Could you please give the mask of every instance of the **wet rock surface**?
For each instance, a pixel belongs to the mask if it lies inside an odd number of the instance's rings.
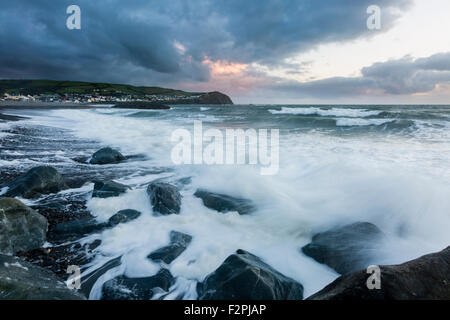
[[[74,220],[57,224],[53,229],[52,234],[54,238],[59,239],[76,239],[86,235],[102,231],[109,228],[112,228],[121,223],[126,223],[138,218],[141,214],[139,211],[128,209],[122,210],[113,215],[107,222],[103,222],[99,223],[95,218],[86,218]]]
[[[53,236],[57,239],[69,239],[73,238],[74,239],[79,238],[88,234],[98,232],[108,227],[107,223],[99,223],[93,218],[85,218],[83,219],[79,219],[61,223],[55,226],[52,232]]]
[[[312,241],[301,249],[304,254],[316,260],[317,262],[325,264],[332,268],[341,274],[347,274],[365,268],[370,265],[376,256],[384,236],[380,229],[376,226],[367,222],[358,222],[346,226],[335,228],[325,232],[319,233],[313,236]]]
[[[95,181],[94,183],[94,187],[92,195],[93,198],[97,197],[98,198],[104,198],[115,197],[120,195],[131,189],[129,186],[112,181]]]
[[[126,157],[124,156],[118,151],[109,147],[106,147],[101,149],[94,153],[90,161],[88,162],[91,164],[99,164],[97,165],[111,164],[118,163],[126,160]]]
[[[158,262],[164,262],[165,264],[169,264],[174,261],[177,257],[183,253],[192,240],[192,236],[179,232],[175,231],[171,231],[170,236],[170,243],[169,245],[156,250],[149,254],[147,258],[153,261]]]
[[[369,289],[367,285],[369,275],[365,269],[351,274],[342,276],[317,293],[308,298],[311,300],[446,300],[450,299],[450,247],[439,252],[426,255],[421,257],[399,265],[380,266],[380,288]]]
[[[67,270],[69,266],[73,265],[80,266],[81,270],[85,268],[84,266],[92,261],[96,255],[98,246],[101,244],[101,240],[97,239],[93,241],[82,245],[78,242],[66,244],[62,244],[47,248],[41,248],[17,253],[17,256],[24,258],[27,261],[52,271],[57,276],[62,280],[67,280],[68,275]]]
[[[150,199],[150,202],[153,208],[154,212],[164,215],[175,214],[179,214],[181,206],[181,195],[178,190],[177,187],[171,184],[163,182],[152,182],[147,188],[147,193]]]
[[[223,213],[235,211],[242,215],[252,213],[255,209],[254,205],[253,205],[251,200],[240,198],[233,197],[223,194],[216,193],[201,189],[198,189],[193,195],[201,199],[202,199],[204,205],[209,208],[217,211]]]
[[[129,278],[125,276],[120,276],[105,282],[102,288],[102,300],[149,300],[157,293],[163,293],[169,291],[169,289],[173,284],[175,279],[167,269],[162,269],[155,275],[150,277],[134,278]]]
[[[3,254],[11,255],[19,251],[23,251],[38,248],[44,244],[48,227],[47,219],[30,208],[26,206],[19,200],[11,198],[0,198],[0,253]]]
[[[82,300],[86,298],[76,291],[68,289],[67,286],[50,271],[34,265],[16,257],[0,255],[0,299],[7,300]]]
[[[29,206],[47,219],[49,228],[47,237],[49,241],[54,241],[53,234],[53,230],[56,225],[60,223],[81,219],[93,218],[86,206],[86,198],[84,194],[81,195],[73,194],[66,197],[48,197]]]
[[[12,181],[4,186],[8,188],[8,189],[4,196],[7,197],[13,197],[20,196],[24,198],[32,198],[37,197],[42,194],[56,193],[64,189],[68,188],[62,176],[55,168],[48,166],[40,166],[33,168],[16,178]]]
[[[126,209],[118,212],[109,219],[107,226],[111,228],[117,225],[122,223],[126,223],[136,219],[141,215],[141,212],[131,209]]]
[[[243,250],[238,250],[236,253],[228,257],[217,270],[212,273],[205,278],[204,282],[199,284],[197,288],[199,300],[299,300],[303,299],[303,286],[295,280],[285,276],[267,264],[257,256]]]

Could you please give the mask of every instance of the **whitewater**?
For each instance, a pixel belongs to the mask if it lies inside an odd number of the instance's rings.
[[[126,155],[140,155],[124,163],[106,166],[106,170],[122,170],[127,173],[114,181],[129,185],[133,189],[120,196],[106,199],[89,197],[93,183],[62,192],[87,192],[87,207],[100,223],[106,221],[120,209],[134,209],[143,213],[138,219],[84,238],[81,242],[87,243],[97,239],[102,240],[97,256],[87,267],[85,274],[97,269],[112,258],[121,257],[122,264],[110,270],[98,279],[90,294],[90,299],[100,299],[102,284],[115,276],[142,277],[155,275],[161,267],[146,258],[149,253],[168,244],[170,231],[174,230],[192,235],[192,242],[184,252],[167,267],[177,280],[164,299],[196,299],[196,283],[201,281],[237,249],[243,249],[257,255],[277,270],[303,284],[305,298],[321,289],[339,276],[335,271],[304,255],[299,249],[310,242],[313,235],[333,227],[360,221],[375,223],[387,236],[376,264],[397,264],[446,247],[450,242],[450,106],[296,106],[260,105],[204,106],[174,106],[169,110],[137,110],[103,107],[79,110],[10,110],[4,113],[22,115],[30,118],[16,123],[2,123],[0,137],[7,140],[13,126],[30,126],[53,129],[55,137],[61,129],[74,139],[81,141],[87,146],[74,152],[57,147],[48,154],[25,147],[20,150],[1,150],[0,167],[29,168],[37,163],[35,158],[37,151],[50,166],[57,162],[62,168],[74,166],[74,155],[89,157],[98,147],[109,146],[116,148]],[[181,128],[193,131],[193,120],[200,120],[205,128],[279,129],[279,172],[272,176],[262,176],[257,165],[173,165],[171,158],[171,132]],[[159,179],[173,183],[189,178],[189,182],[181,186],[182,203],[180,215],[154,216],[146,192],[147,183]],[[199,188],[251,200],[256,206],[256,212],[244,216],[234,212],[223,214],[207,208],[193,194]]]

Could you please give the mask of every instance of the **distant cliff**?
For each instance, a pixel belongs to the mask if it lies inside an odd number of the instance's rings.
[[[149,103],[155,104],[233,104],[232,100],[225,94],[218,92],[188,92],[179,90],[157,87],[133,86],[129,85],[91,82],[67,81],[43,80],[0,80],[0,99],[36,101],[53,101],[66,102],[89,103],[118,103],[138,101],[145,101]]]
[[[229,105],[233,104],[233,102],[230,97],[220,92],[215,91],[213,92],[205,93],[196,98],[188,99],[182,99],[169,102],[169,104],[220,104]]]

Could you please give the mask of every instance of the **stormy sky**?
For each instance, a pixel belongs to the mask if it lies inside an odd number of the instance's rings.
[[[450,29],[450,4],[448,0],[197,0],[106,0],[98,1],[76,0],[3,0],[0,12],[0,79],[45,79],[97,81],[178,88],[193,91],[209,91],[218,90],[228,94],[238,103],[448,103],[450,99],[450,40],[447,34]],[[66,27],[67,7],[74,4],[81,8],[81,30],[70,30]],[[381,28],[376,30],[367,29],[367,9],[371,4],[380,7]]]

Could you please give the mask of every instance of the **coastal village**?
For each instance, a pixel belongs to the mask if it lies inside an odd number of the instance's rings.
[[[34,102],[47,102],[70,103],[77,103],[81,104],[92,103],[108,103],[131,102],[139,101],[152,102],[167,102],[183,100],[192,100],[197,99],[202,95],[188,95],[190,96],[182,95],[150,95],[138,96],[118,94],[116,95],[90,94],[44,94],[30,95],[9,93],[5,93],[0,97],[0,101],[11,101]]]

